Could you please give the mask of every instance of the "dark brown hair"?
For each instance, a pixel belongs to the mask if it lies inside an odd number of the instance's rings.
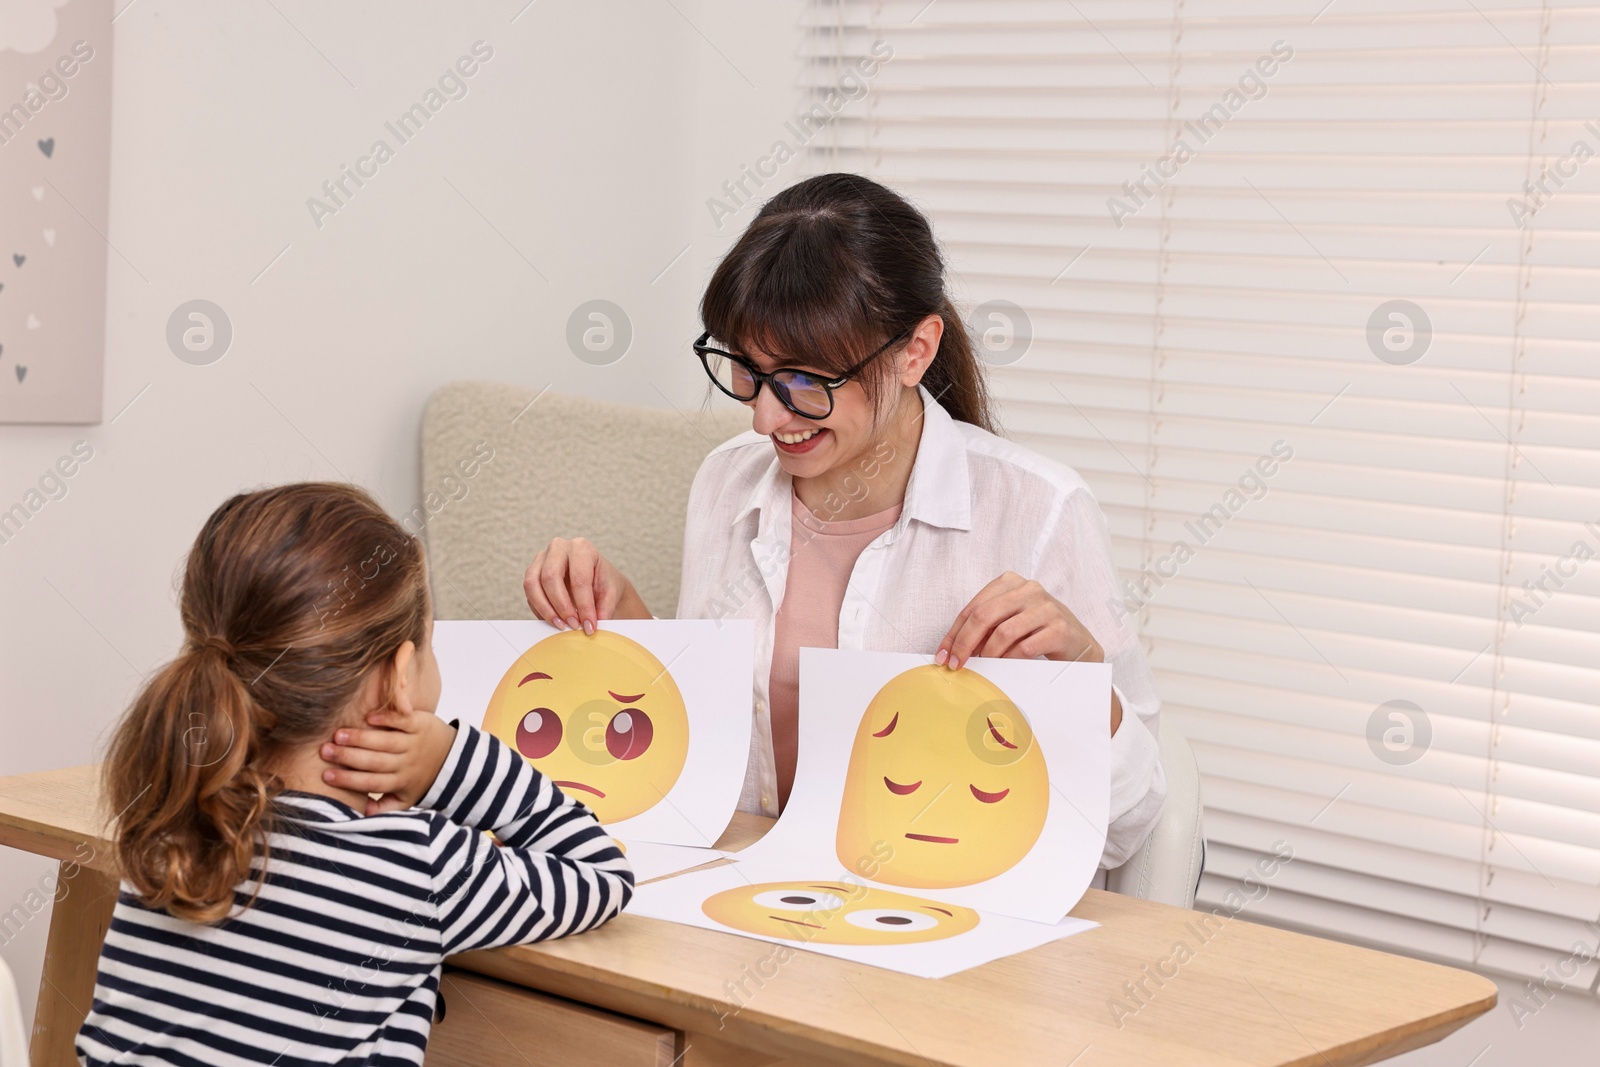
[[[218,921],[232,910],[235,887],[250,878],[252,858],[266,855],[265,837],[274,823],[274,798],[285,788],[272,772],[273,761],[287,749],[328,736],[372,671],[388,664],[406,640],[423,645],[430,608],[422,548],[368,494],[352,485],[301,483],[237,495],[220,506],[204,524],[186,560],[179,605],[186,641],[183,653],[152,676],[115,732],[103,771],[106,802],[117,818],[115,852],[121,873],[146,905],[192,921]]]
[[[939,349],[921,381],[954,418],[994,431],[995,427],[984,377],[965,326],[944,289],[944,261],[926,218],[901,195],[859,174],[830,173],[802,181],[771,198],[715,270],[700,304],[704,327],[734,351],[757,349],[784,360],[837,375],[933,313],[942,316],[944,327]],[[888,378],[869,369],[859,379],[875,408]]]

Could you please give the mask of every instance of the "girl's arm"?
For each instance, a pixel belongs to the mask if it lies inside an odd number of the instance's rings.
[[[437,822],[429,855],[437,916],[445,954],[554,938],[594,928],[620,912],[632,896],[634,878],[627,860],[587,808],[563,793],[506,744],[474,727],[458,723],[456,739],[435,781],[418,805],[448,817]],[[500,848],[483,831],[493,831]]]

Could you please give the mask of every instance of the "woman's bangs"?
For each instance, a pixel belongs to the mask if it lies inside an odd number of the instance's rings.
[[[817,234],[787,234],[770,244],[758,242],[744,249],[736,249],[718,273],[729,283],[715,299],[707,301],[705,326],[731,351],[743,354],[758,352],[782,365],[812,368],[835,374],[844,373],[878,346],[864,293],[857,292],[838,262],[839,248],[818,248]]]

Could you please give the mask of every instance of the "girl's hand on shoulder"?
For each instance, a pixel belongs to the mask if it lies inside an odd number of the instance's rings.
[[[380,799],[368,801],[366,815],[411,808],[430,790],[454,743],[456,729],[431,712],[388,708],[368,712],[365,727],[348,727],[337,729],[331,741],[321,745],[321,757],[332,766],[323,772],[323,779],[330,785],[360,793],[381,794]]]
[[[615,618],[649,619],[651,614],[630,581],[586,539],[579,537],[571,540],[556,538],[536,556],[525,572],[524,591],[530,608],[538,618],[560,629],[582,629],[592,634],[598,621]]]
[[[1105,658],[1101,646],[1074,614],[1039,583],[1008,571],[987,584],[961,611],[940,643],[934,662],[957,668],[973,656],[1016,658],[1034,658],[1041,655],[1053,660],[1100,662]]]

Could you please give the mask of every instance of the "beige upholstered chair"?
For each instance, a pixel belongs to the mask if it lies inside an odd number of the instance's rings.
[[[676,614],[687,493],[698,465],[715,445],[749,428],[749,412],[728,402],[704,411],[681,412],[589,400],[505,384],[456,382],[439,390],[428,403],[422,425],[422,504],[403,520],[410,529],[426,532],[437,617],[499,619],[529,617],[520,581],[527,565],[552,537],[588,536],[631,579],[648,606],[663,618]],[[1107,879],[1115,892],[1191,907],[1202,861],[1200,783],[1188,742],[1168,722],[1160,738],[1169,791],[1164,814],[1144,847]]]
[[[749,412],[727,400],[706,411],[645,408],[557,394],[509,384],[462,382],[444,386],[431,397],[422,419],[422,491],[419,509],[401,519],[414,532],[422,525],[429,550],[436,615],[440,618],[514,619],[531,617],[521,588],[524,569],[553,537],[586,536],[629,577],[655,615],[671,618],[676,612],[688,491],[696,469],[713,447],[750,428]],[[486,464],[474,458],[493,454]]]

